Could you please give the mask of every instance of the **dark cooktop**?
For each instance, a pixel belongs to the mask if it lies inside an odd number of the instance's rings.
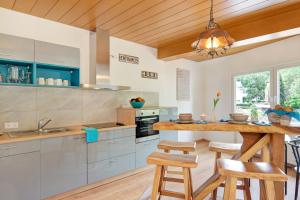
[[[114,122],[110,122],[108,123],[103,123],[91,124],[83,125],[83,126],[91,128],[98,128],[96,129],[108,128],[117,127],[124,126],[124,124]]]

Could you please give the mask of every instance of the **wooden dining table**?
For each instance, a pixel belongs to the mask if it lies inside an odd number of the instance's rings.
[[[217,131],[224,134],[224,138],[230,132],[238,132],[242,136],[243,140],[242,146],[240,152],[234,155],[232,159],[248,162],[252,158],[260,151],[261,153],[261,160],[264,162],[270,162],[284,170],[284,143],[285,134],[290,135],[295,135],[300,134],[300,127],[292,126],[282,126],[278,125],[262,126],[251,124],[241,125],[237,124],[221,123],[195,124],[179,124],[172,122],[159,122],[153,125],[154,130],[165,130],[192,131],[206,131],[211,133],[211,131]],[[205,198],[225,181],[225,177],[222,177],[217,171],[205,182],[200,187],[195,190],[193,195],[195,200],[202,200]],[[275,182],[276,200],[284,200],[284,183],[280,182]],[[260,199],[262,200],[266,199],[264,192],[264,184],[260,183]]]

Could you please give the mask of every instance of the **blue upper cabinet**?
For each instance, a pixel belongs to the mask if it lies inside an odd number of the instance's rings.
[[[14,60],[21,61],[34,62],[34,40],[13,36],[2,34],[0,34],[0,59]]]
[[[77,48],[70,47],[44,42],[39,41],[35,41],[35,62],[38,63],[51,64],[59,66],[78,67],[80,67],[80,50]]]

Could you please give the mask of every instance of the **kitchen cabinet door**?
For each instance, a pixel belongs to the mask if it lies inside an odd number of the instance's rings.
[[[49,43],[40,41],[35,41],[35,61],[39,63],[54,64],[54,65],[65,66],[80,67],[80,50],[77,48],[70,47],[59,45]]]
[[[160,131],[160,141],[165,140],[178,141],[178,131]]]
[[[157,150],[157,146],[159,142],[159,139],[155,139],[157,140],[152,140],[136,144],[136,168],[144,167],[147,166],[147,160],[146,160],[149,155],[153,152]]]
[[[112,177],[128,171],[131,170],[135,169],[135,154],[133,153],[134,154],[130,154],[112,158],[98,162],[90,163],[88,165],[88,184],[92,183]]]
[[[0,34],[0,58],[5,59],[17,60],[22,61],[28,61],[33,62],[34,60],[34,40],[8,35],[4,34]]]
[[[11,156],[4,157],[0,158],[0,199],[7,200],[40,200],[40,152],[31,152],[33,153],[28,153]]]
[[[160,108],[160,115],[159,117],[160,121],[164,121],[175,120],[177,119],[178,111],[179,110],[175,107],[171,107],[169,108]],[[178,141],[178,131],[160,131],[160,141],[165,140]]]
[[[110,140],[105,140],[101,141],[101,140],[96,143],[92,143],[88,144],[88,161],[89,163],[103,160],[110,158],[135,152],[135,138],[136,137],[132,136],[131,137],[127,137],[117,138]]]
[[[42,198],[44,198],[70,190],[79,187],[83,186],[87,184],[87,145],[84,136],[69,136],[67,137],[62,137],[46,139],[41,141],[41,188]]]

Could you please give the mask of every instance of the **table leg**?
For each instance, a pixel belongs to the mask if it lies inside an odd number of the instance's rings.
[[[280,168],[284,171],[284,135],[282,134],[272,134],[270,145],[271,153],[271,160],[273,164]],[[283,200],[284,198],[284,182],[275,182],[276,200]]]
[[[266,145],[262,148],[261,153],[261,158],[262,162],[271,162],[271,156],[270,149],[270,145],[268,145],[270,144]],[[260,189],[260,200],[266,200],[267,198],[266,188],[265,181],[261,180],[259,181]]]
[[[252,133],[243,132],[239,134],[241,134],[243,138],[243,143],[241,148],[241,152],[240,152],[234,156],[233,155],[233,159],[245,161],[247,161],[253,157],[257,151],[261,149],[265,144],[269,142],[269,138],[266,134]],[[226,177],[222,177],[218,172],[212,176],[194,192],[195,200],[202,200],[205,198],[225,181]]]

